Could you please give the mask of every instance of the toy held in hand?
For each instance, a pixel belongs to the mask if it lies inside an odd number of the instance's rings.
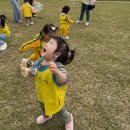
[[[23,58],[20,64],[20,68],[24,67],[27,68],[27,63],[28,59],[24,58]]]
[[[37,13],[41,11],[42,9],[43,11],[43,5],[40,3],[36,1],[34,1],[33,4],[34,4],[35,12]]]
[[[28,77],[30,75],[29,70],[30,72],[30,68],[28,68],[22,67],[21,69],[21,73],[23,77]]]
[[[20,64],[21,73],[23,77],[28,77],[30,75],[29,72],[30,68],[27,68],[27,63],[28,59],[24,58],[23,58]]]

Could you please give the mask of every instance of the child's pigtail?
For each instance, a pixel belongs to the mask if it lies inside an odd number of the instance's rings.
[[[68,59],[66,63],[63,64],[65,65],[69,63],[74,59],[75,55],[75,50],[69,50],[68,57]]]
[[[5,26],[5,20],[8,18],[4,15],[0,15],[0,26],[3,27]]]

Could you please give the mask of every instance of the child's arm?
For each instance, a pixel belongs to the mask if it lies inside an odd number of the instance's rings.
[[[23,77],[27,77],[31,75],[35,75],[37,72],[37,68],[39,61],[36,61],[36,62],[33,67],[27,68],[27,61],[26,63],[27,59],[23,58],[23,59],[20,65],[21,73]]]
[[[23,43],[23,44],[19,49],[19,50],[20,53],[24,52],[29,49],[39,47],[40,45],[40,40],[36,38],[33,39],[33,40]]]
[[[57,66],[55,62],[50,62],[49,67],[50,70],[53,71],[56,77],[56,78],[60,84],[65,84],[67,81],[67,77],[66,73],[63,73]]]
[[[70,24],[74,23],[74,19],[73,21],[69,16],[66,16],[65,20],[70,23],[72,23]]]

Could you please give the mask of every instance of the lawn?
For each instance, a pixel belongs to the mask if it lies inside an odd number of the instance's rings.
[[[69,78],[67,93],[65,103],[66,109],[73,114],[74,118],[75,130],[130,130],[130,4],[110,3],[97,3],[95,8],[91,13],[91,22],[90,26],[85,26],[84,23],[71,25],[69,33],[70,39],[68,42],[70,47],[76,49],[76,55],[74,61],[68,65],[65,66],[68,72]],[[41,111],[35,95],[35,89],[33,81],[33,77],[25,78],[22,77],[19,69],[19,63],[23,57],[27,57],[32,53],[29,51],[22,54],[18,53],[18,48],[26,41],[31,40],[36,34],[40,32],[43,27],[46,23],[52,23],[59,27],[59,16],[62,6],[69,5],[71,9],[70,15],[74,20],[78,19],[80,11],[80,2],[71,2],[64,0],[37,0],[42,3],[43,3],[44,7],[43,11],[37,14],[37,17],[33,18],[34,24],[33,26],[26,27],[25,22],[21,24],[17,24],[13,23],[13,18],[11,5],[9,1],[5,0],[0,0],[0,14],[5,13],[8,18],[7,22],[11,31],[11,37],[8,43],[8,47],[6,51],[0,53],[0,93],[1,97],[0,102],[0,130],[64,130],[64,124],[60,123],[55,117],[43,125],[39,126],[35,124],[35,118],[41,114]]]

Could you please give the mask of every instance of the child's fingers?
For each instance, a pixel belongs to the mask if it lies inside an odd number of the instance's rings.
[[[49,68],[50,71],[53,71],[54,69],[53,65],[50,65]]]

